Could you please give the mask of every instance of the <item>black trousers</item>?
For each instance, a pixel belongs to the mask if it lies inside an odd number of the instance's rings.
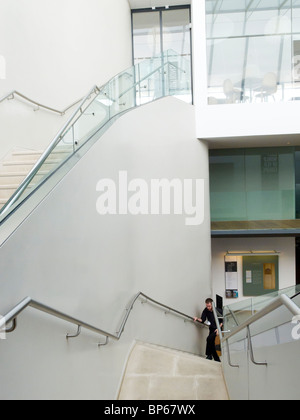
[[[215,361],[220,361],[219,357],[216,350],[215,341],[217,335],[215,331],[214,330],[210,330],[210,333],[207,339],[206,356],[211,356],[213,357]]]

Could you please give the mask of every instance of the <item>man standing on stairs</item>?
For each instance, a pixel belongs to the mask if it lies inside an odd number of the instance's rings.
[[[208,360],[214,359],[215,361],[220,362],[220,360],[216,350],[215,340],[218,335],[218,330],[216,321],[214,316],[213,309],[213,300],[209,298],[205,301],[206,307],[203,312],[201,318],[194,318],[195,322],[205,323],[207,320],[209,323],[209,335],[207,339],[206,355]],[[222,323],[221,326],[222,329]]]

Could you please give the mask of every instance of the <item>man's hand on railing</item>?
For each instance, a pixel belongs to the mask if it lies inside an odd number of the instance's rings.
[[[194,322],[196,322],[203,323],[201,319],[196,317],[194,318]]]

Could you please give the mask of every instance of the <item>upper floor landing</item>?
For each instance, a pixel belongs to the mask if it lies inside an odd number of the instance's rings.
[[[194,70],[195,88],[195,99],[198,115],[198,136],[206,139],[268,135],[290,135],[299,134],[300,130],[298,119],[300,104],[300,0],[287,0],[208,0],[201,2],[193,1]]]

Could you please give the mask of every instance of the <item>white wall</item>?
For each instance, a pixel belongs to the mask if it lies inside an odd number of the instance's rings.
[[[211,295],[210,270],[211,263],[208,176],[208,147],[196,139],[195,132],[194,107],[172,98],[166,98],[124,115],[85,156],[0,248],[0,313],[5,313],[27,295],[46,304],[114,333],[130,299],[139,291],[191,315],[200,315],[206,297]],[[115,397],[126,358],[134,338],[201,354],[205,351],[205,331],[201,341],[197,327],[147,306],[138,303],[120,343],[113,343],[99,351],[96,346],[97,336],[87,333],[77,340],[67,343],[63,335],[77,328],[30,310],[20,316],[18,331],[0,343],[1,398],[91,398],[110,399]],[[130,178],[155,179],[205,179],[205,220],[203,226],[185,226],[185,215],[151,216],[100,216],[96,211],[96,202],[99,195],[95,188],[99,180],[105,178],[117,179],[120,170],[127,170]]]
[[[131,66],[132,59],[131,44],[131,19],[130,8],[127,0],[27,0],[21,2],[17,0],[0,0],[0,53],[6,60],[6,78],[0,81],[0,98],[15,89],[38,102],[60,110],[65,108],[83,96],[96,84],[101,86],[116,74]],[[25,105],[21,105],[14,102],[0,104],[0,159],[14,146],[29,148],[43,148],[52,141],[53,134],[63,122],[60,117],[46,114],[42,111],[35,113]]]
[[[221,238],[212,239],[212,271],[213,293],[215,297],[216,293],[224,298],[224,305],[229,305],[248,298],[243,296],[243,282],[242,257],[238,257],[239,289],[239,299],[225,299],[225,272],[224,257],[227,251],[234,251],[232,252],[258,250],[256,251],[266,251],[275,250],[280,253],[279,260],[279,288],[282,289],[294,286],[296,283],[296,279],[295,242],[295,238]]]
[[[0,104],[0,163],[5,157],[10,158],[12,152],[15,148],[39,151],[44,151],[71,115],[70,111],[64,116],[62,116],[41,110],[34,113],[34,107],[15,100],[16,101],[8,101]]]
[[[299,124],[297,122],[300,109],[300,104],[296,102],[263,103],[245,104],[199,106],[197,110],[197,134],[199,138],[211,139],[218,138],[224,138],[225,142],[228,138],[235,137],[260,136],[275,136],[300,134]],[[275,138],[272,145],[276,145],[281,138]],[[289,144],[287,139],[285,145]]]

